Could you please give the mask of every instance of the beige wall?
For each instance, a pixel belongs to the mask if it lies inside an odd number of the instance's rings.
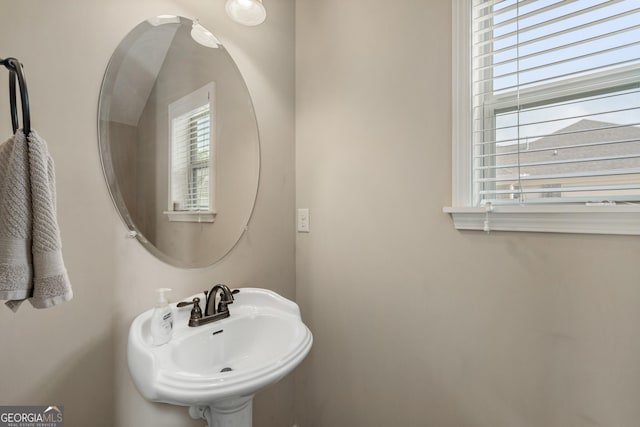
[[[174,287],[173,300],[182,298],[222,281],[232,286],[249,285],[267,287],[293,299],[295,291],[293,218],[294,210],[294,111],[293,0],[272,1],[268,21],[258,28],[246,28],[229,21],[224,12],[224,1],[192,0],[91,0],[23,1],[0,0],[0,57],[16,56],[25,64],[31,99],[33,125],[47,140],[57,168],[58,215],[63,241],[65,258],[76,296],[71,303],[38,312],[25,304],[16,315],[5,309],[0,310],[0,404],[64,404],[67,426],[111,427],[116,426],[202,426],[202,422],[189,420],[186,409],[145,402],[132,385],[126,364],[126,337],[130,320],[154,303],[153,289],[160,286]],[[149,16],[170,13],[199,18],[202,24],[214,30],[227,47],[243,73],[253,97],[261,135],[262,163],[260,192],[250,228],[234,251],[215,267],[193,270],[176,269],[155,260],[137,241],[125,238],[126,230],[110,200],[99,161],[96,124],[98,97],[103,73],[113,50],[130,29]],[[290,378],[258,395],[254,407],[255,426],[292,426],[293,422],[293,382]],[[0,132],[7,137],[11,134],[8,108],[7,71],[1,69],[0,80]]]
[[[304,317],[314,334],[314,347],[296,375],[296,414],[300,427],[386,426],[419,427],[569,427],[597,426],[636,427],[640,419],[640,338],[640,239],[634,237],[458,232],[440,208],[451,203],[450,100],[451,69],[450,0],[325,0],[296,2],[296,206],[311,208],[311,233],[297,235],[297,297]]]
[[[108,126],[106,133],[110,141],[110,157],[111,155],[115,181],[126,204],[130,214],[133,218],[137,218],[138,183],[139,170],[137,157],[137,127],[117,122],[103,122],[102,126]],[[140,229],[146,231],[146,224],[141,224]]]

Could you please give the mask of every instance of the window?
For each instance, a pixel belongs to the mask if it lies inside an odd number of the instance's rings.
[[[444,209],[453,215],[456,227],[473,229],[640,234],[640,3],[632,0],[590,0],[570,1],[548,0],[456,0],[454,10],[454,142],[454,207]]]
[[[215,218],[214,179],[215,175],[213,157],[214,149],[214,84],[210,83],[169,105],[169,132],[170,146],[169,185],[168,216],[170,221],[197,222],[213,222]]]

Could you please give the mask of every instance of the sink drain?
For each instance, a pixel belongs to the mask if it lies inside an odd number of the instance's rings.
[[[232,371],[232,368],[228,367],[223,368],[220,372],[228,372]]]

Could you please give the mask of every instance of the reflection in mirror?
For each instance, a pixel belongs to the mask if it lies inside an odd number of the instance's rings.
[[[117,47],[106,70],[99,101],[99,140],[102,163],[112,198],[124,221],[146,248],[165,262],[182,267],[201,267],[213,264],[231,250],[245,231],[252,212],[257,192],[259,173],[259,140],[256,120],[247,87],[233,60],[215,36],[199,24],[188,19],[171,16],[160,16],[148,20],[135,27]]]

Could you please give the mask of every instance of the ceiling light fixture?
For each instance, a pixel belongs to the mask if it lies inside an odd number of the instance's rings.
[[[154,17],[147,20],[150,24],[154,26],[158,26],[166,24],[170,24],[172,23],[179,24],[180,20],[177,16],[173,15],[160,15],[155,17]]]
[[[227,0],[225,7],[227,13],[231,19],[241,24],[248,26],[256,26],[262,23],[266,18],[266,10],[262,3],[262,0]]]
[[[199,23],[197,19],[195,19],[192,24],[191,37],[198,43],[206,47],[213,48],[218,48],[221,43],[213,34],[201,25]]]

